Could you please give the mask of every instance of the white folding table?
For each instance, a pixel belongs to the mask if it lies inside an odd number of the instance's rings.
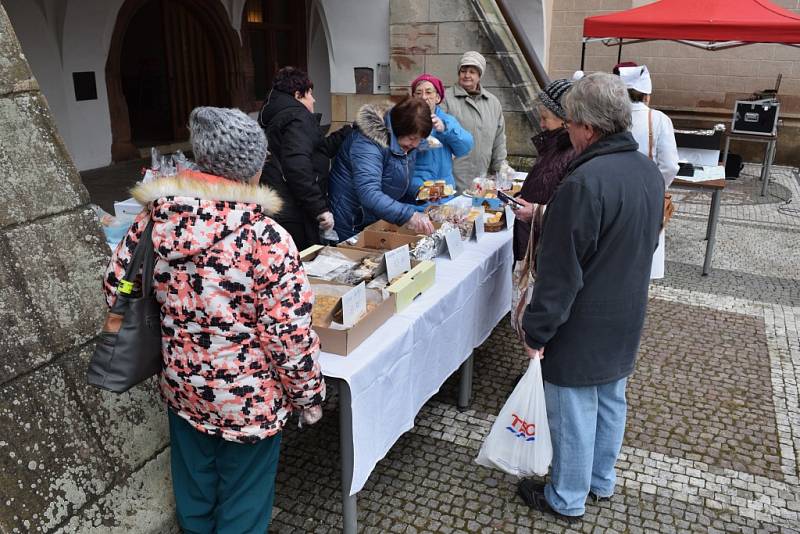
[[[412,428],[416,414],[453,373],[461,368],[458,407],[467,408],[471,394],[472,374],[472,350],[486,340],[500,320],[509,312],[511,300],[511,277],[513,264],[512,230],[484,234],[480,241],[466,243],[463,253],[453,261],[445,257],[436,259],[436,283],[407,308],[387,321],[347,357],[322,352],[320,360],[325,379],[337,381],[339,396],[343,522],[343,531],[348,534],[357,532],[356,495],[363,487],[375,466],[387,453],[401,435]]]

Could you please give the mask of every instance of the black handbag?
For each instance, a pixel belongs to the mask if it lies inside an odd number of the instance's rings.
[[[139,241],[123,278],[118,285],[116,302],[109,312],[87,369],[87,380],[89,384],[112,392],[121,393],[159,372],[162,367],[160,306],[153,293],[152,284],[155,255],[152,243],[153,220],[150,220]],[[141,268],[141,295],[135,294],[133,281]]]

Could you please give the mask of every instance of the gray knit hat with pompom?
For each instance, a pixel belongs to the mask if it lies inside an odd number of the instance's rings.
[[[267,153],[267,143],[265,135],[257,122],[238,109],[207,107],[197,107],[190,113],[189,126],[192,147],[196,164],[204,172],[236,181],[247,182],[262,169]]]

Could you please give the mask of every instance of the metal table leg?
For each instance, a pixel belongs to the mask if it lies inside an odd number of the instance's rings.
[[[723,156],[722,161],[722,167],[726,166],[730,143],[730,137],[726,135],[725,139],[725,144]]]
[[[343,380],[338,380],[339,400],[340,451],[341,459],[341,480],[343,527],[343,534],[357,534],[357,495],[350,495],[350,491],[354,467],[353,431],[352,418],[352,405],[351,392],[348,384]]]
[[[707,244],[702,273],[704,277],[709,274],[715,243],[715,237],[718,220],[721,197],[721,190],[713,190],[707,232]]]
[[[761,192],[762,197],[766,196],[770,178],[771,167],[774,157],[776,149],[776,141],[768,141],[765,153],[764,160],[762,164],[762,169],[761,178],[763,182]]]
[[[460,374],[458,400],[458,408],[463,411],[470,407],[472,391],[473,373],[474,351],[462,364],[460,368]]]

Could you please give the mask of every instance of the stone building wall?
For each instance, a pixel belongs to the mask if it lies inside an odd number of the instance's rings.
[[[167,433],[163,408],[151,383],[123,395],[106,394],[85,385],[85,367],[106,310],[99,283],[110,252],[89,203],[88,195],[56,129],[46,103],[23,55],[5,11],[0,4],[0,259],[0,497],[0,532],[123,532],[164,532],[173,528],[173,507],[168,472]]]
[[[649,65],[654,85],[653,105],[668,113],[679,126],[710,125],[716,122],[730,123],[735,100],[747,97],[755,91],[773,87],[779,73],[784,74],[780,90],[782,124],[777,161],[800,166],[800,55],[800,49],[781,45],[756,44],[722,51],[707,51],[667,40],[623,46],[622,58]],[[580,67],[583,22],[586,17],[630,9],[649,3],[654,0],[559,0],[554,2],[550,16],[552,27],[550,42],[548,71],[552,78],[569,77]],[[593,42],[587,45],[585,71],[610,71],[617,61],[617,48]],[[733,143],[732,150],[746,154],[752,160],[759,160],[763,144]],[[796,0],[770,0],[775,4],[800,14],[800,2]]]
[[[424,71],[440,77],[447,87],[457,82],[458,61],[465,50],[476,50],[487,58],[487,67],[481,81],[484,87],[497,96],[503,107],[507,129],[507,147],[510,155],[532,155],[534,151],[529,139],[534,134],[530,118],[531,102],[521,100],[514,90],[504,59],[509,59],[520,65],[524,64],[517,49],[508,39],[502,45],[496,37],[508,29],[497,11],[493,1],[481,2],[466,0],[393,0],[390,7],[390,87],[393,95],[403,95],[408,93],[411,81]],[[528,78],[517,83],[529,83],[533,76],[528,73]]]
[[[447,87],[457,82],[458,61],[465,50],[476,50],[486,56],[487,68],[482,78],[482,84],[499,99],[503,107],[507,130],[507,143],[509,155],[528,156],[534,153],[530,138],[534,133],[531,105],[536,89],[533,78],[492,0],[392,0],[390,7],[390,95],[332,95],[333,128],[353,120],[360,105],[369,102],[387,102],[408,94],[411,81],[425,71],[441,78]]]

